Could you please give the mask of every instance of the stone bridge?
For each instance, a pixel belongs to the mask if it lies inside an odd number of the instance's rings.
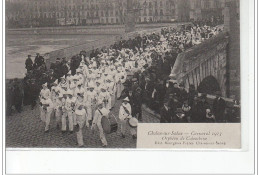
[[[177,58],[174,66],[172,70],[173,78],[180,82],[184,82],[186,89],[192,84],[196,87],[199,92],[201,92],[214,95],[216,91],[221,91],[221,95],[224,97],[240,99],[240,30],[239,19],[236,13],[236,5],[234,0],[230,0],[226,2],[226,6],[224,10],[224,32],[198,45],[193,47],[185,52],[179,54]]]
[[[189,49],[184,52],[179,54],[172,70],[173,78],[179,82],[183,82],[187,90],[190,85],[194,85],[196,89],[200,92],[209,94],[213,94],[217,91],[221,91],[223,97],[227,97],[227,53],[228,39],[228,35],[226,32],[218,35],[208,40],[207,40],[200,44]]]

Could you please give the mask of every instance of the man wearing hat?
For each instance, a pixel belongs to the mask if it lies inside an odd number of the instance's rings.
[[[96,83],[95,90],[97,94],[97,97],[101,91],[101,86],[102,88],[101,84],[101,80],[97,80],[95,81]]]
[[[25,68],[27,69],[27,73],[28,72],[33,69],[33,62],[31,58],[31,55],[28,55],[28,57],[25,62]]]
[[[160,117],[161,117],[160,119],[160,123],[171,123],[172,121],[172,112],[170,104],[169,106],[169,101],[166,99],[165,98],[164,104],[160,111]]]
[[[188,94],[184,87],[184,83],[182,81],[179,85],[179,99],[180,103],[182,103],[183,104],[185,100],[189,99],[188,98]]]
[[[109,112],[110,111],[106,109],[103,105],[103,100],[98,100],[97,104],[98,106],[96,112],[95,110],[94,118],[92,123],[91,130],[94,131],[96,127],[98,129],[101,142],[102,142],[102,147],[106,147],[107,146],[107,142],[103,129],[101,122],[102,117],[108,117]]]
[[[65,111],[62,116],[62,131],[65,132],[66,130],[66,119],[68,116],[69,126],[69,130],[71,134],[73,131],[74,124],[73,120],[75,105],[76,99],[77,98],[73,97],[73,93],[72,90],[69,89],[67,92],[67,97],[65,101]]]
[[[48,132],[49,130],[50,120],[51,114],[53,110],[53,103],[51,99],[50,100],[50,96],[47,96],[45,99],[44,95],[41,100],[42,110],[42,121],[46,122],[45,123],[45,132]]]
[[[58,84],[58,79],[56,79],[53,83],[51,87],[51,98],[52,96],[51,100],[52,98],[53,100],[56,95],[56,93],[59,87]]]
[[[206,118],[206,109],[209,109],[209,106],[207,102],[206,101],[206,96],[208,95],[204,94],[200,94],[202,95],[199,97],[196,95],[195,94],[194,103],[191,109],[191,121],[197,123],[201,123],[205,122]]]
[[[78,94],[84,94],[85,93],[85,89],[81,86],[84,84],[80,81],[77,82],[77,87],[75,89],[74,93],[74,97],[77,97]]]
[[[53,99],[54,115],[55,113],[56,123],[57,129],[61,129],[60,128],[62,113],[62,104],[63,94],[59,92],[55,92],[56,94],[56,98]]]
[[[65,91],[67,91],[69,89],[69,85],[67,81],[66,80],[65,75],[60,78],[61,80],[59,84],[59,88],[60,87]]]
[[[70,79],[72,79],[70,85],[69,83],[69,88],[73,91],[74,97],[75,95],[75,90],[77,86],[77,78],[75,76],[71,76],[73,77]]]
[[[85,115],[86,117],[86,112],[84,102],[84,94],[79,94],[76,101],[75,111],[76,121],[76,128],[77,128],[76,131],[77,138],[77,142],[79,147],[83,147],[84,146],[83,137],[82,129],[84,126],[86,118]]]
[[[51,93],[49,89],[47,87],[47,83],[44,83],[42,86],[42,90],[40,92],[40,98],[45,97],[46,99],[50,97],[51,97]]]
[[[119,115],[120,122],[121,126],[121,134],[124,139],[125,137],[125,135],[127,123],[130,118],[132,118],[131,111],[131,105],[129,103],[129,99],[127,96],[123,101],[122,105],[120,106]],[[134,140],[135,138],[136,140],[136,130],[134,128],[130,128],[130,132]]]
[[[86,126],[89,127],[89,125],[90,125],[93,118],[95,107],[96,106],[97,94],[95,90],[94,91],[95,86],[93,82],[90,82],[88,86],[88,89],[85,94],[86,94],[85,97],[84,101],[85,101],[87,111],[86,122]]]
[[[109,106],[109,102],[111,102],[111,97],[109,93],[107,91],[107,87],[103,84],[100,89],[101,89],[101,92],[99,93],[98,100],[100,100],[104,102],[104,107],[108,110],[110,110],[111,106]]]
[[[44,62],[44,58],[42,56],[41,57],[39,53],[36,53],[36,56],[34,62],[34,66],[36,69],[41,66]]]
[[[108,103],[110,107],[110,109],[114,107],[115,101],[115,95],[116,91],[115,84],[113,80],[113,78],[110,74],[109,76],[106,83],[107,88],[109,95],[110,93],[111,99],[110,97],[111,101],[108,102]]]
[[[221,93],[222,92],[218,91],[216,93],[216,98],[214,100],[213,104],[212,111],[216,118],[217,122],[224,122],[226,121],[225,116],[226,103],[224,99],[221,98]]]
[[[36,101],[38,96],[39,90],[38,91],[39,87],[36,83],[34,78],[33,78],[29,80],[28,91],[28,99],[30,106],[31,104],[31,107],[32,111],[36,105]]]

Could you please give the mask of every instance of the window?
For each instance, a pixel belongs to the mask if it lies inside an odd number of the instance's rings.
[[[112,17],[111,22],[112,23],[114,23],[114,19]]]
[[[149,16],[152,16],[152,9],[149,9]]]
[[[144,9],[144,16],[147,16],[146,9]]]
[[[196,0],[196,6],[194,7],[199,8],[201,7],[201,0]]]
[[[163,16],[163,10],[161,8],[160,12],[160,16]]]
[[[215,6],[216,8],[220,8],[220,4],[219,0],[215,0]]]
[[[210,4],[209,0],[205,0],[204,2],[204,6],[207,10],[210,6]]]

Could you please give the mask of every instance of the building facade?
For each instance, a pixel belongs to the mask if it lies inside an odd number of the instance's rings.
[[[32,27],[53,26],[76,25],[86,25],[109,24],[124,24],[127,16],[127,0],[6,0],[6,23],[8,27]],[[225,0],[133,0],[133,5],[135,21],[138,23],[166,22],[179,21],[188,21],[191,19],[199,19],[217,14],[223,10]]]
[[[223,18],[224,14],[225,3],[232,0],[190,0],[190,19],[196,20],[207,19],[214,17]],[[239,0],[235,0],[236,4],[237,14],[239,18],[240,11],[240,7]]]

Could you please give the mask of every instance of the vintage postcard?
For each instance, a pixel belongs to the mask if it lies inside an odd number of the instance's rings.
[[[241,149],[240,78],[240,0],[90,0],[5,0],[5,65],[6,69],[5,76],[6,87],[5,94],[6,110],[5,123],[6,131],[5,142],[7,150],[15,148],[83,148],[87,150],[91,148],[100,149],[116,148],[147,149]]]

